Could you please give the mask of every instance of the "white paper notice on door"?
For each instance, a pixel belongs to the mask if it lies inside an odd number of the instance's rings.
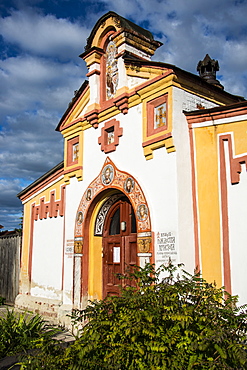
[[[114,245],[113,250],[113,263],[120,263],[120,247],[115,247]]]

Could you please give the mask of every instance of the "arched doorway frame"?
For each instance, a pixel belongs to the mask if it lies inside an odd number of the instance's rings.
[[[89,263],[89,253],[91,248],[93,248],[92,241],[90,241],[90,233],[94,232],[95,225],[91,224],[97,222],[97,215],[104,204],[117,194],[121,193],[128,198],[133,208],[135,214],[137,225],[137,258],[139,266],[143,266],[148,262],[153,262],[153,235],[151,229],[150,211],[143,191],[137,180],[129,173],[119,170],[108,156],[99,174],[88,186],[81,199],[76,216],[74,234],[74,259],[73,294],[73,299],[74,307],[82,308],[88,299],[88,285]]]

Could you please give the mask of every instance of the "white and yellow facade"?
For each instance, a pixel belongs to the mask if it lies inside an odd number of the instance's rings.
[[[173,262],[183,262],[189,271],[198,266],[209,281],[215,280],[219,286],[225,284],[232,293],[241,293],[243,300],[247,300],[240,285],[243,266],[238,270],[238,257],[243,264],[245,231],[240,236],[239,231],[243,226],[245,210],[242,202],[247,196],[244,184],[245,151],[247,153],[245,102],[196,76],[169,64],[154,62],[150,60],[160,43],[154,40],[151,34],[114,13],[110,12],[98,20],[89,37],[85,52],[81,55],[88,67],[88,79],[76,93],[57,128],[64,138],[64,161],[28,187],[19,194],[24,206],[24,225],[20,293],[16,300],[16,306],[29,308],[58,318],[62,323],[66,315],[74,307],[83,307],[89,299],[99,299],[113,292],[114,283],[109,274],[118,270],[127,261],[143,266],[148,261],[158,266],[171,258]],[[118,220],[121,229],[114,229],[114,220]]]

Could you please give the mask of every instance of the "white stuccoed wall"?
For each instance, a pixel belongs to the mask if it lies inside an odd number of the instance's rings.
[[[193,99],[193,95],[186,92],[178,88],[174,87],[173,90],[173,132],[174,144],[176,149],[177,163],[177,169],[176,167],[178,182],[177,180],[178,202],[178,227],[179,239],[180,261],[185,264],[185,269],[192,273],[195,267],[194,229],[192,196],[192,184],[191,161],[190,144],[188,124],[185,116],[182,112],[187,100],[191,101]]]
[[[145,195],[150,209],[152,228],[155,234],[155,254],[156,266],[160,264],[158,252],[157,233],[172,233],[176,241],[175,249],[176,253],[174,262],[183,262],[192,273],[194,266],[194,237],[192,203],[191,182],[191,165],[188,130],[186,118],[182,112],[184,101],[184,91],[174,88],[173,123],[173,135],[176,151],[168,154],[165,147],[155,150],[153,159],[147,161],[143,153],[142,142],[142,106],[136,106],[130,109],[127,115],[119,114],[115,117],[123,128],[123,136],[119,138],[119,145],[114,152],[107,154],[101,151],[98,141],[104,122],[101,123],[97,129],[91,128],[84,132],[83,163],[83,181],[78,181],[75,177],[70,179],[70,183],[66,188],[65,216],[51,219],[35,221],[35,233],[33,263],[33,282],[38,285],[31,289],[31,295],[39,295],[49,298],[58,297],[62,284],[62,255],[64,247],[63,296],[63,304],[72,304],[73,272],[73,261],[72,254],[67,253],[67,248],[74,238],[74,228],[77,210],[81,199],[88,186],[99,174],[108,155],[120,171],[126,171],[138,181]],[[48,269],[53,272],[49,278],[44,274],[43,267],[39,265],[39,260],[44,260]],[[52,241],[44,246],[42,242],[46,233],[53,235]],[[63,218],[66,226],[63,229]]]
[[[67,187],[66,214],[67,219],[66,224],[66,239],[69,239],[74,231],[74,224],[76,215],[76,211],[83,194],[89,185],[99,174],[107,157],[108,156],[121,171],[126,171],[138,181],[143,190],[149,205],[151,214],[152,231],[157,232],[172,231],[177,237],[178,233],[177,177],[176,168],[176,153],[170,153],[169,155],[164,147],[154,151],[154,159],[147,161],[143,153],[142,142],[142,115],[141,106],[130,108],[127,115],[118,114],[115,118],[120,121],[120,126],[123,127],[123,136],[119,138],[119,145],[114,152],[107,154],[102,152],[98,143],[98,138],[101,134],[101,129],[104,125],[103,121],[97,129],[91,128],[84,132],[84,151],[83,174],[83,181],[76,184],[76,180]]]
[[[63,217],[59,216],[55,218],[49,218],[35,221],[34,224],[33,255],[32,262],[32,280],[31,295],[45,298],[61,300],[62,276],[63,243]]]
[[[243,278],[246,274],[247,248],[246,249],[247,231],[246,223],[247,217],[247,174],[245,165],[242,165],[242,172],[240,176],[240,183],[232,185],[230,179],[230,168],[228,150],[227,144],[225,144],[226,156],[227,183],[228,201],[228,211],[229,233],[229,241],[230,263],[231,273],[232,295],[240,295],[239,304],[246,304],[247,300],[247,293],[245,281]]]

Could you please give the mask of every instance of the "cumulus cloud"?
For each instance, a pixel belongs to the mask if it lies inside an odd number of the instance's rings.
[[[63,140],[61,134],[55,132],[55,128],[73,96],[74,91],[78,89],[85,78],[86,68],[84,62],[77,57],[83,50],[89,31],[77,22],[57,18],[53,15],[44,15],[40,10],[23,5],[19,10],[10,9],[7,16],[0,18],[0,32],[3,42],[3,50],[0,61],[0,148],[1,189],[0,204],[1,208],[0,213],[6,220],[0,222],[8,228],[12,226],[21,210],[21,202],[15,197],[19,191],[58,163],[63,159]],[[5,217],[9,211],[9,217]],[[1,190],[6,187],[5,191]]]
[[[154,34],[155,38],[164,44],[156,53],[152,59],[174,64],[183,69],[196,73],[197,64],[207,53],[214,59],[218,59],[220,66],[219,76],[223,76],[222,81],[225,85],[225,89],[230,92],[239,94],[247,97],[247,89],[246,82],[243,76],[246,72],[247,32],[246,13],[247,15],[247,0],[241,0],[237,1],[229,0],[210,0],[206,1],[200,0],[196,1],[192,0],[161,0],[144,1],[140,0],[127,0],[123,2],[120,0],[101,0],[112,10],[144,27],[148,27]]]
[[[44,106],[46,110],[57,111],[61,113],[68,103],[74,90],[78,89],[83,81],[86,70],[85,66],[82,61],[77,64],[71,61],[67,63],[59,63],[53,60],[48,60],[44,58],[27,55],[23,56],[12,57],[4,60],[0,60],[0,72],[1,76],[0,95],[0,115],[11,115],[20,111],[31,109],[37,109]]]
[[[82,26],[77,23],[72,23],[66,19],[58,19],[52,15],[43,15],[38,13],[31,8],[25,8],[25,10],[13,10],[10,15],[4,18],[0,19],[0,31],[5,41],[15,44],[25,51],[34,54],[38,54],[44,56],[61,58],[59,59],[63,60],[75,59],[83,49],[88,32],[87,28]]]
[[[18,199],[16,195],[21,189],[20,181],[17,179],[11,181],[3,179],[0,179],[0,206],[1,204],[0,211],[0,225],[4,226],[5,229],[9,229],[18,228],[20,223],[21,211],[22,208],[20,200]]]
[[[62,160],[63,156],[63,143],[62,136],[54,130],[73,96],[74,91],[78,89],[84,80],[87,71],[84,62],[78,58],[95,23],[103,14],[111,10],[151,31],[156,39],[163,42],[163,46],[156,51],[153,60],[174,64],[195,74],[197,64],[207,53],[214,59],[218,59],[220,66],[218,76],[228,92],[247,97],[247,26],[246,22],[247,0],[186,0],[124,0],[78,0],[73,2],[65,0],[10,0],[0,6],[0,45],[2,49],[0,55],[0,167],[1,171],[0,188],[0,223],[9,228],[18,225],[21,207],[16,195],[19,191]]]
[[[9,118],[9,123],[7,129],[5,127],[0,133],[0,142],[1,152],[0,157],[1,175],[2,177],[11,179],[25,176],[30,182],[41,175],[61,161],[63,156],[63,143],[62,136],[54,130],[54,121],[57,122],[57,117],[41,111],[35,112],[27,112],[14,118]]]

